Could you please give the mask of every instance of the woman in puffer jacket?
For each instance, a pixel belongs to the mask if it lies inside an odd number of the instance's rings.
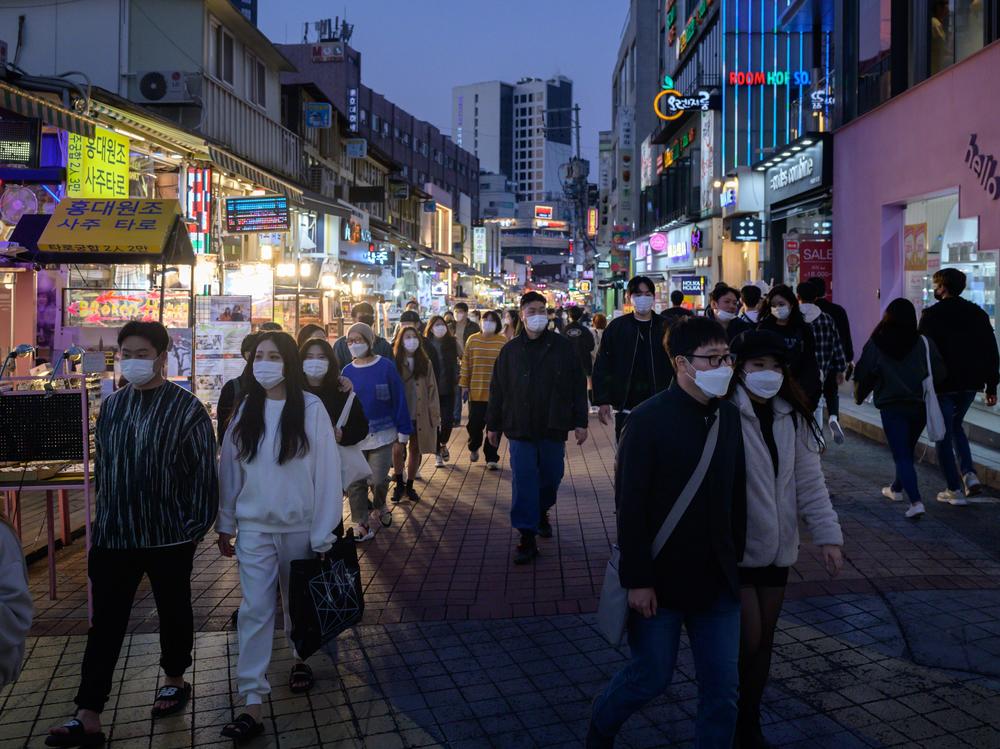
[[[759,330],[743,333],[732,342],[735,377],[730,399],[740,408],[746,459],[747,493],[747,534],[745,552],[740,566],[741,602],[740,698],[737,743],[740,749],[759,749],[767,746],[760,725],[760,704],[769,671],[775,629],[782,607],[789,571],[799,555],[799,519],[804,520],[813,542],[821,548],[828,573],[835,577],[841,569],[843,537],[836,512],[832,507],[821,466],[822,439],[805,397],[789,374],[785,341],[773,332]]]

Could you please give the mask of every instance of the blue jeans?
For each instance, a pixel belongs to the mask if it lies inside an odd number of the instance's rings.
[[[965,417],[976,396],[975,391],[962,391],[959,392],[939,394],[938,399],[947,430],[945,438],[936,444],[938,462],[946,480],[948,489],[959,492],[963,486],[961,476],[974,471],[969,441],[962,425]],[[955,451],[956,451],[961,475],[957,471]]]
[[[522,441],[509,439],[509,448],[512,476],[512,504],[510,513],[512,526],[519,530],[537,532],[542,513],[546,512],[555,504],[558,489],[564,473],[565,442],[553,440]]]
[[[461,388],[456,388],[455,399],[453,410],[452,426],[460,425],[461,421],[463,404]],[[443,412],[442,417],[443,419]]]
[[[904,491],[911,504],[921,501],[915,466],[914,453],[921,434],[926,425],[926,412],[922,404],[911,409],[884,409],[880,412],[884,431],[894,461],[896,473],[891,489],[896,492]]]
[[[613,737],[633,712],[666,691],[671,682],[679,648],[682,622],[687,632],[694,658],[699,697],[696,725],[696,748],[701,749],[731,749],[737,721],[738,671],[740,636],[740,601],[727,589],[709,609],[694,614],[668,609],[659,609],[654,617],[646,619],[634,612],[630,614],[628,638],[632,659],[612,680],[608,687],[595,700],[592,713],[593,727],[604,737]]]

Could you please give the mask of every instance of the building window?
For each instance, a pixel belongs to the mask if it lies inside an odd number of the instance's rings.
[[[891,10],[892,0],[859,0],[858,11],[858,102],[859,114],[868,111],[891,97]]]
[[[247,69],[246,82],[248,99],[253,103],[261,107],[266,107],[266,68],[263,62],[248,52],[246,58]]]
[[[984,21],[982,0],[933,0],[931,4],[931,17],[929,23],[930,47],[930,74],[932,75],[965,58],[984,46]]]
[[[212,55],[213,75],[219,80],[231,85],[234,81],[234,39],[220,23],[216,22],[212,24]]]
[[[378,114],[373,114],[371,120],[371,125],[372,129],[377,135],[381,128],[381,119]]]

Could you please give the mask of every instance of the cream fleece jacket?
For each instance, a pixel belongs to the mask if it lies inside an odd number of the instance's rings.
[[[747,535],[742,567],[791,566],[797,561],[799,545],[799,519],[803,519],[815,545],[843,545],[843,536],[837,515],[832,506],[822,470],[819,450],[812,432],[801,416],[793,417],[793,410],[787,402],[779,398],[772,399],[774,411],[774,436],[779,458],[779,471],[775,478],[772,460],[749,396],[742,385],[737,385],[732,401],[740,408],[746,460],[747,490]]]

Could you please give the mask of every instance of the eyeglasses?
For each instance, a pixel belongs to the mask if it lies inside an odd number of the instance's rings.
[[[690,354],[685,358],[699,358],[708,360],[710,367],[717,368],[724,365],[731,366],[734,361],[734,357],[729,353],[722,355],[704,355]]]

